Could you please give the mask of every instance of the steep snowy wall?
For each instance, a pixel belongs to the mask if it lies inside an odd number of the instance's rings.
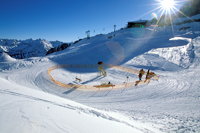
[[[191,64],[193,60],[194,56],[193,58],[193,46],[190,39],[188,39],[188,43],[187,45],[174,47],[162,48],[154,49],[148,52],[150,54],[155,54],[159,55],[159,56],[164,58],[168,61],[173,63],[179,66],[184,68],[188,68]],[[188,38],[173,38],[175,39],[170,39],[173,40],[186,39]]]
[[[191,66],[199,66],[200,62],[200,37],[196,37],[198,38],[193,39],[192,43],[193,51],[194,60],[193,61],[193,65]]]

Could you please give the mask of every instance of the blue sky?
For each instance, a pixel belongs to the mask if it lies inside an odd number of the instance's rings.
[[[128,21],[131,21],[141,19],[149,19],[152,17],[151,14],[143,15],[156,7],[152,4],[156,2],[153,0],[0,0],[0,38],[25,39],[32,38],[34,39],[41,38],[49,40],[58,40],[67,42],[72,41],[85,37],[85,31],[90,30],[92,35],[103,33],[107,33],[113,30],[113,25],[116,24],[118,28],[124,27]]]

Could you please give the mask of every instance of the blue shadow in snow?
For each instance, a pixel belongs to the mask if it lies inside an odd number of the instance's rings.
[[[105,77],[98,76],[94,78],[89,80],[82,83],[80,84],[87,84],[96,80],[99,80]]]
[[[63,94],[69,94],[76,90],[78,88],[73,88],[67,91],[63,92]]]

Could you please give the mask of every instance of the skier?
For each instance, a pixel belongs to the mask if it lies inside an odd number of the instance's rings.
[[[149,84],[150,80],[150,79],[156,75],[154,72],[150,72],[149,68],[146,75],[145,83],[147,80]]]
[[[107,74],[103,67],[103,63],[104,62],[100,61],[98,63],[98,69],[100,73],[100,75],[105,77]]]
[[[148,69],[146,76],[145,83],[149,78],[149,76],[150,70]]]
[[[139,72],[139,75],[138,76],[140,81],[141,81],[142,77],[145,72],[142,68]]]

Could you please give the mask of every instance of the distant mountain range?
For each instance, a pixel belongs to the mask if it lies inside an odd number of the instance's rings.
[[[0,39],[0,53],[6,53],[12,57],[18,59],[20,59],[32,57],[45,56],[48,50],[50,50],[52,48],[57,47],[65,42],[55,41],[49,41],[42,39],[35,39],[37,40],[29,39],[25,40],[7,39]]]

